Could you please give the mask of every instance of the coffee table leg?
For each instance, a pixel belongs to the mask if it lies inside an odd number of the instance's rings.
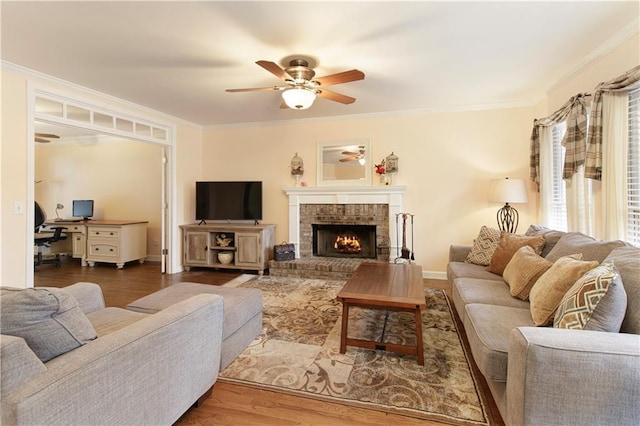
[[[421,310],[419,309],[415,309],[416,334],[416,340],[417,360],[419,365],[424,365],[423,337],[422,333]]]
[[[346,352],[346,344],[348,324],[349,308],[349,302],[343,301],[342,324],[341,330],[340,353],[343,354]]]

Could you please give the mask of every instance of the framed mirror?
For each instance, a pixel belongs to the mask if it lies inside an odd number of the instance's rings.
[[[317,142],[317,186],[362,186],[371,185],[371,172],[373,165],[371,162],[371,151],[370,140],[368,138],[354,139],[338,141]]]

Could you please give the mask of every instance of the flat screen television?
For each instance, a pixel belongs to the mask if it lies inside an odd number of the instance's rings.
[[[196,183],[196,220],[202,221],[211,220],[250,220],[257,221],[262,220],[262,182],[258,181],[200,181]]]
[[[94,210],[94,200],[72,200],[72,214],[74,217],[81,218],[87,220],[93,216]]]

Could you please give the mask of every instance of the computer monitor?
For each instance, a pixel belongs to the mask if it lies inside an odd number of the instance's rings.
[[[73,200],[72,205],[72,215],[75,217],[81,217],[85,220],[87,220],[93,216],[94,206],[94,200]]]

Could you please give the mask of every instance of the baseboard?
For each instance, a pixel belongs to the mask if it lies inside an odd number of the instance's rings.
[[[146,260],[154,262],[161,262],[162,258],[162,255],[147,255]]]
[[[447,278],[446,272],[436,271],[423,271],[423,278],[432,279],[446,280]]]

